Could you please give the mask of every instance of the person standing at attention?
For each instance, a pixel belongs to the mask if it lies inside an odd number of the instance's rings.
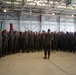
[[[44,59],[47,59],[47,56],[49,60],[50,56],[51,48],[52,40],[52,36],[50,32],[50,30],[49,28],[47,33],[45,33],[45,42],[44,55],[45,55]]]

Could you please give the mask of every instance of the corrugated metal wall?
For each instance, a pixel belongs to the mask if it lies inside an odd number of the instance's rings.
[[[46,15],[42,15],[42,21],[40,21],[40,15],[34,15],[36,14],[31,15],[27,14],[21,14],[21,15],[20,19],[19,16],[11,14],[5,14],[7,15],[3,14],[0,14],[0,21],[2,21],[2,26],[3,30],[6,29],[9,31],[10,29],[9,30],[10,23],[12,23],[14,28],[14,30],[21,31],[27,31],[28,30],[36,32],[34,31],[40,31],[44,30],[47,31],[47,29],[51,29],[51,31],[64,31],[64,32],[68,31],[71,32],[69,31],[73,32],[76,31],[76,19],[72,17],[67,17],[63,16],[59,17],[59,16]]]

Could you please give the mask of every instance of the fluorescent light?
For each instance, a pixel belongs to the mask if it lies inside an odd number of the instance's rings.
[[[21,0],[15,0],[18,1],[23,1]]]
[[[11,2],[6,2],[7,4],[11,4]]]
[[[26,0],[29,1],[34,1],[32,0]]]
[[[53,1],[50,1],[51,4],[53,4]]]
[[[74,17],[74,15],[71,16]]]
[[[18,2],[14,2],[14,4],[21,4]]]
[[[52,15],[55,15],[55,13],[52,13]]]
[[[29,5],[35,5],[37,3],[26,3]]]
[[[4,12],[6,12],[6,9],[4,9]]]

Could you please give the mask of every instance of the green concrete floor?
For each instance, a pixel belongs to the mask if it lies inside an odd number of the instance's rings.
[[[43,52],[37,52],[33,53],[23,53],[25,54],[21,53],[15,54],[4,57],[0,59],[0,75],[76,75],[76,53],[61,52],[55,52],[57,53],[52,52],[51,55],[50,59],[43,59],[44,55],[44,54]]]

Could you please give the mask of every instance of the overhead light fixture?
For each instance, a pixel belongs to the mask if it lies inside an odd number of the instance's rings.
[[[35,5],[37,3],[32,2],[34,3],[26,3],[29,5]]]
[[[15,0],[18,1],[23,1],[21,0]]]
[[[37,4],[37,5],[41,4],[39,3],[43,1],[39,0],[35,0],[35,1]]]
[[[34,1],[32,0],[26,0],[29,1]]]
[[[4,9],[4,12],[6,12],[6,9]]]
[[[71,16],[74,17],[74,15]]]
[[[11,4],[11,2],[6,2],[7,4]]]
[[[51,1],[49,2],[52,4],[55,2]]]
[[[14,4],[21,4],[18,2],[14,2]]]
[[[37,4],[41,3],[39,2],[41,1],[36,1]]]
[[[52,15],[55,15],[55,13],[52,13]]]

